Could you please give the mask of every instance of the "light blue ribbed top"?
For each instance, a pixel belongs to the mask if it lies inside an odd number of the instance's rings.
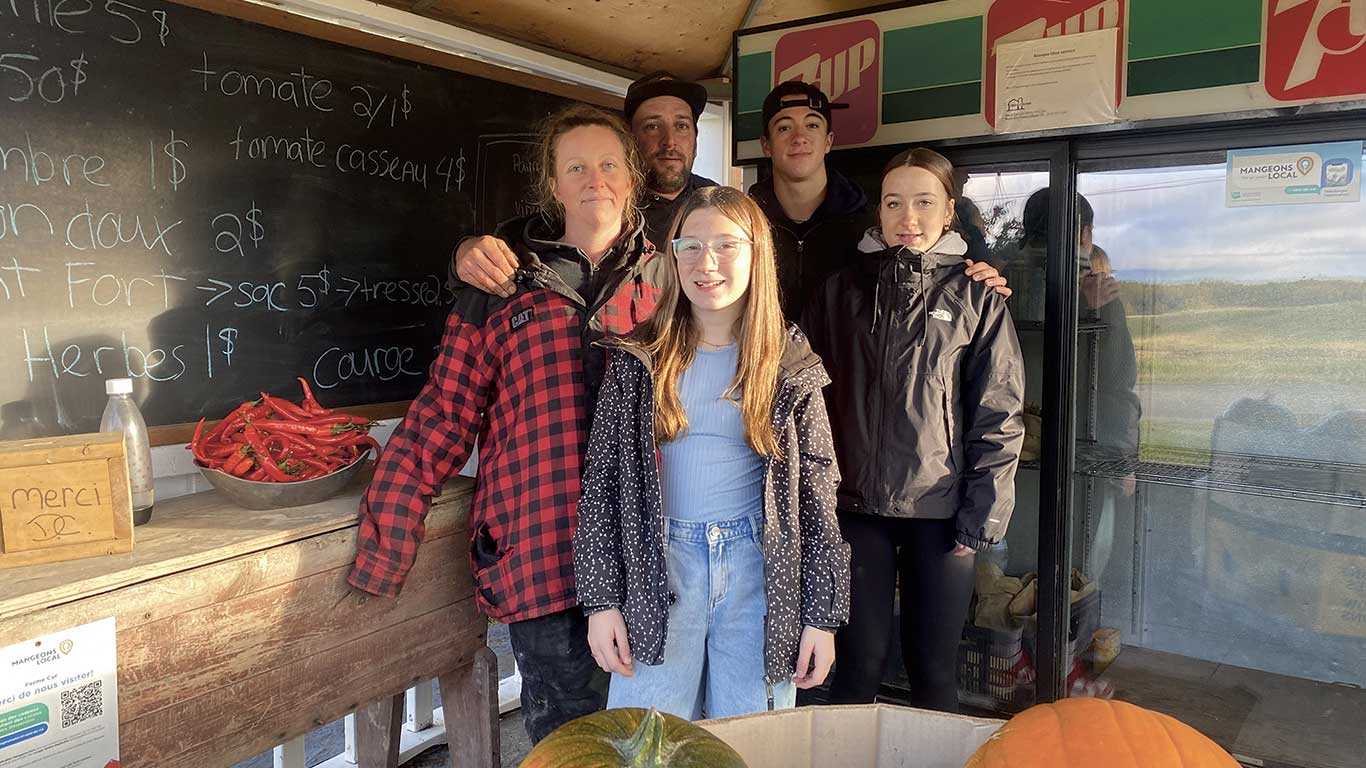
[[[738,346],[732,345],[718,350],[698,350],[694,362],[679,378],[679,395],[687,416],[688,428],[680,437],[661,446],[662,464],[662,485],[665,515],[675,519],[699,522],[713,522],[761,514],[764,460],[746,444],[739,402],[723,395],[734,378],[738,363]]]

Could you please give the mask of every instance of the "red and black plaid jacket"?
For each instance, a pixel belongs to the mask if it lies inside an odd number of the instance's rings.
[[[652,311],[658,299],[662,261],[639,230],[624,242],[628,252],[617,277],[591,307],[542,261],[550,249],[569,247],[525,237],[526,221],[501,228],[504,238],[522,260],[516,294],[506,299],[467,288],[460,291],[428,380],[385,448],[360,509],[359,551],[348,580],[354,587],[376,595],[397,595],[415,558],[432,496],[466,463],[479,437],[479,467],[470,520],[472,569],[479,606],[489,617],[506,622],[530,619],[576,606],[572,544],[589,423],[590,394],[598,389],[585,365],[589,345],[605,333],[626,333]]]

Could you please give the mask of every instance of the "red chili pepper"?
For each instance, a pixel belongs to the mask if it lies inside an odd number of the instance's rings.
[[[253,415],[260,406],[260,400],[244,402],[217,425],[205,439],[212,440],[240,426],[245,419]]]
[[[356,442],[359,446],[363,446],[362,453],[368,452],[368,449],[373,449],[376,462],[381,456],[382,448],[376,440],[368,435],[366,435]]]
[[[265,447],[262,436],[258,429],[249,424],[244,431],[244,436],[253,453],[258,457],[258,466],[263,468],[270,479],[279,482],[285,481],[287,476],[270,457],[269,450]]]
[[[313,418],[313,415],[286,399],[273,397],[262,391],[261,395],[264,402],[275,413],[283,418],[295,421],[303,421]]]
[[[330,473],[334,468],[317,459],[304,456],[299,459],[305,466],[322,471],[324,473]]]
[[[319,445],[334,446],[343,446],[355,444],[368,436],[364,431],[346,431],[335,435],[329,435],[319,436],[312,438],[312,442]]]
[[[281,434],[290,441],[291,445],[300,456],[308,456],[316,458],[325,462],[338,460],[344,448],[337,446],[319,445],[310,440],[291,434]]]
[[[322,416],[314,416],[309,419],[309,423],[318,424],[344,424],[353,426],[358,428],[363,427],[367,429],[372,427],[378,422],[374,422],[365,417],[351,414],[329,414]]]
[[[292,447],[281,434],[266,434],[262,442],[264,443],[270,452],[272,457],[279,459],[285,459],[290,455]]]
[[[302,386],[304,395],[303,405],[303,409],[319,413],[328,411],[324,407],[319,404],[315,397],[307,380],[302,377],[296,377]]]
[[[201,418],[196,428],[192,438],[187,447],[190,449],[195,460],[202,464],[208,464],[207,456],[203,454],[201,443],[200,443],[206,418]]]
[[[295,434],[287,432],[276,432],[270,433],[271,437],[283,441],[291,450],[311,455],[316,452],[316,448],[308,442]]]
[[[242,446],[235,444],[219,444],[201,450],[206,455],[207,459],[213,459],[222,460],[240,452]]]
[[[330,425],[300,422],[287,422],[278,421],[254,425],[260,429],[272,432],[286,432],[294,434],[319,437],[332,436],[355,431],[355,426],[348,424],[334,424]]]
[[[251,467],[252,461],[251,456],[243,455],[238,459],[230,463],[225,463],[223,471],[234,476],[244,476]]]
[[[250,472],[245,475],[245,479],[256,481],[264,481],[268,479],[268,477],[263,469],[256,467],[251,470]]]
[[[211,441],[221,436],[233,422],[252,406],[250,402],[244,402],[222,420],[218,422],[205,438],[207,441]]]

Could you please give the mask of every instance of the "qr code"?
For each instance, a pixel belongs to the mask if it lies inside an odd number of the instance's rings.
[[[67,728],[103,714],[102,680],[96,680],[90,683],[73,689],[62,691],[60,695],[62,727]]]

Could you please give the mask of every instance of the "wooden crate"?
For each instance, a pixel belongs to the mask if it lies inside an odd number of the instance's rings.
[[[92,434],[0,442],[0,569],[131,551],[134,542],[129,481],[122,433]]]

